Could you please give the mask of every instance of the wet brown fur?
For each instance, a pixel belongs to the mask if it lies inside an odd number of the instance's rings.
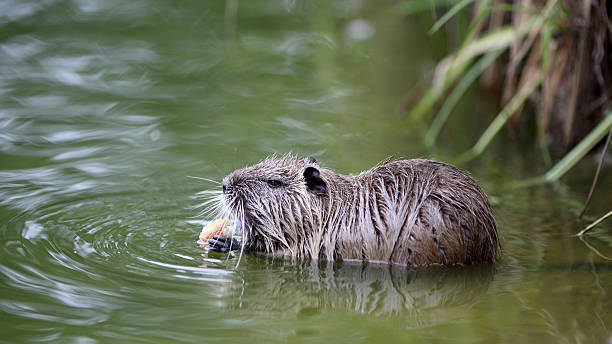
[[[277,159],[269,158],[255,165],[234,171],[223,180],[227,190],[221,197],[221,205],[240,226],[246,246],[252,251],[287,256],[316,259],[377,261],[414,266],[469,264],[496,260],[498,241],[496,226],[487,197],[471,177],[460,169],[444,163],[423,159],[403,160],[388,162],[354,176],[340,174],[294,156],[285,156]],[[316,167],[327,186],[324,195],[315,195],[308,191],[303,173],[307,167]],[[271,188],[267,182],[270,178],[283,182],[281,187]]]

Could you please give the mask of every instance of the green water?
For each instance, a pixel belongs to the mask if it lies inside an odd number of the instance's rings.
[[[289,152],[315,156],[321,163],[344,173],[359,172],[390,156],[451,158],[475,141],[496,108],[474,89],[442,136],[441,148],[433,153],[422,146],[423,127],[397,114],[398,104],[412,86],[429,75],[435,63],[454,42],[452,28],[446,37],[425,35],[432,22],[430,16],[402,18],[394,2],[367,3],[360,1],[217,1],[7,0],[0,4],[0,331],[0,343],[86,343],[305,342],[310,343],[473,342],[602,343],[612,338],[612,224],[604,223],[584,241],[570,236],[582,227],[574,221],[586,196],[595,165],[593,159],[585,160],[558,185],[506,190],[506,181],[541,174],[543,167],[529,140],[520,145],[510,137],[499,137],[482,158],[466,166],[490,196],[502,239],[501,261],[494,266],[415,272],[389,266],[282,262],[247,255],[235,270],[236,260],[206,253],[196,242],[201,226],[212,219],[199,216],[197,192],[219,186],[189,176],[219,180],[234,169],[257,162],[269,154]],[[610,209],[612,177],[605,169],[586,220],[593,220]]]

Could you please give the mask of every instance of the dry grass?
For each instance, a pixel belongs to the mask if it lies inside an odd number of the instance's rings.
[[[490,94],[498,94],[503,109],[473,147],[462,158],[469,159],[481,154],[504,124],[512,130],[518,130],[529,121],[523,121],[525,103],[530,102],[536,110],[537,141],[547,163],[564,156],[599,125],[606,121],[605,109],[611,107],[612,57],[612,23],[608,14],[612,12],[612,4],[603,0],[516,0],[512,1],[494,0],[470,1],[456,1],[433,27],[431,32],[435,32],[460,11],[471,8],[472,23],[459,49],[438,63],[431,85],[410,110],[410,116],[416,120],[424,120],[438,104],[443,103],[435,117],[425,140],[429,146],[434,145],[438,134],[451,114],[453,108],[468,87],[480,75],[480,85]],[[581,145],[585,149],[594,147],[592,143]],[[422,0],[411,1],[413,7]],[[600,125],[598,130],[608,130]]]

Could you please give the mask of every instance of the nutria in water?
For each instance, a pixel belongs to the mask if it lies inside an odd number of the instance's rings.
[[[498,244],[496,226],[487,197],[473,179],[466,172],[445,163],[422,159],[392,161],[372,168],[357,175],[343,175],[322,167],[312,158],[301,159],[291,156],[268,158],[258,164],[234,171],[223,179],[220,209],[226,211],[242,231],[245,249],[254,252],[313,259],[375,261],[416,266],[469,264],[481,262],[495,261]],[[241,246],[237,241],[223,237],[209,240],[208,248],[219,251],[231,250]]]

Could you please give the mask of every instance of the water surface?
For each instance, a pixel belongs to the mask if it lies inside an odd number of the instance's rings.
[[[506,190],[506,182],[539,174],[544,170],[531,142],[520,143],[500,136],[482,158],[466,166],[491,197],[502,240],[501,260],[497,265],[417,272],[389,266],[276,261],[247,255],[235,270],[237,259],[206,253],[196,242],[201,226],[212,219],[199,216],[197,192],[219,188],[216,184],[188,176],[219,180],[234,169],[257,162],[269,154],[290,152],[315,156],[323,164],[344,173],[357,173],[390,156],[451,158],[474,142],[495,111],[493,103],[473,89],[442,136],[440,148],[433,153],[422,146],[422,126],[401,116],[397,110],[407,90],[430,74],[435,62],[454,41],[425,35],[432,22],[431,14],[404,18],[393,1],[374,5],[359,1],[187,1],[9,0],[0,5],[0,321],[3,343],[324,342],[604,342],[612,337],[612,226],[606,222],[584,240],[569,236],[581,229],[575,220],[590,185],[595,161],[587,158],[558,185]],[[586,220],[593,220],[610,209],[612,180],[605,169]]]

